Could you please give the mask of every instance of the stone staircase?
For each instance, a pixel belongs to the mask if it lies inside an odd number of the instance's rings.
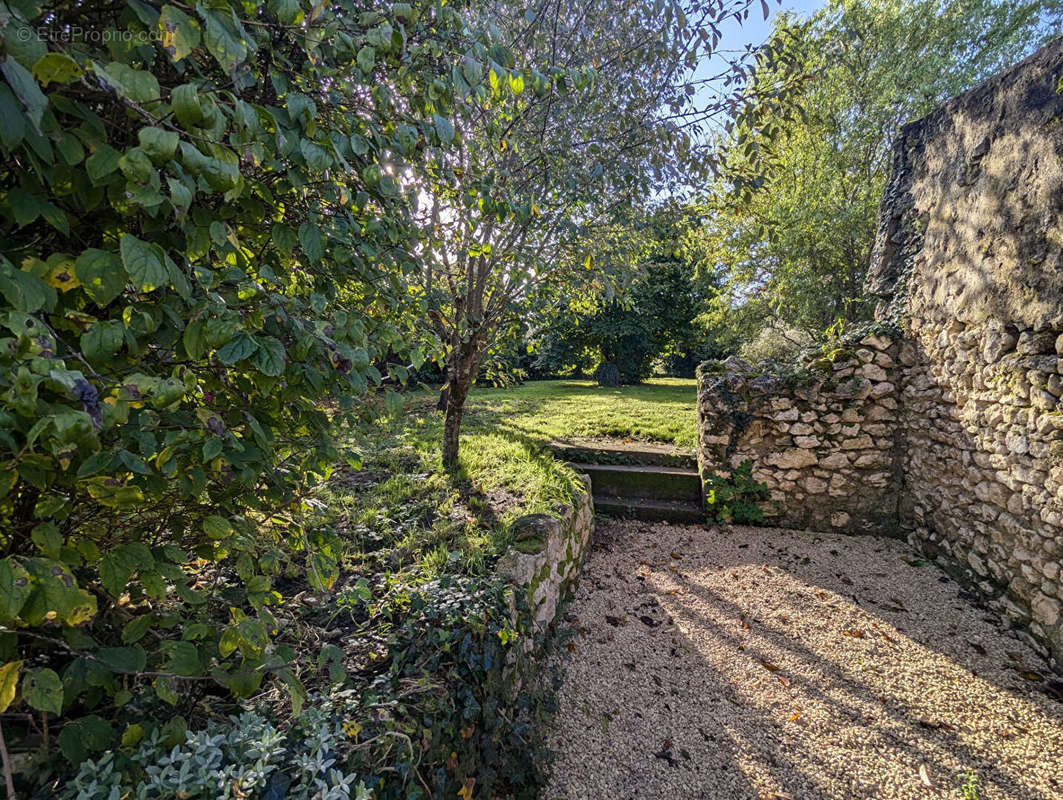
[[[702,523],[707,519],[702,504],[700,480],[693,453],[671,445],[603,440],[554,441],[550,449],[574,469],[587,475],[591,481],[595,512],[605,515],[651,521],[664,521],[684,523]]]

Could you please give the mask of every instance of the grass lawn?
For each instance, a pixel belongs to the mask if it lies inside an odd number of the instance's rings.
[[[543,449],[553,439],[579,437],[619,437],[695,446],[695,381],[659,378],[638,386],[605,389],[589,381],[539,381],[508,389],[476,389],[469,398],[463,425],[459,471],[448,473],[441,468],[442,415],[435,408],[436,395],[419,392],[408,394],[401,418],[379,420],[369,431],[348,434],[348,442],[363,454],[362,470],[339,470],[318,492],[319,523],[334,529],[351,545],[351,567],[366,574],[404,573],[404,580],[418,582],[446,572],[483,573],[509,543],[509,523],[522,514],[552,511],[566,502],[580,485],[575,475]]]
[[[472,394],[468,407],[469,421],[479,426],[481,417],[485,424],[504,430],[516,430],[540,442],[577,437],[614,437],[668,443],[693,449],[696,442],[696,382],[692,379],[661,378],[648,381],[643,385],[614,388],[599,387],[593,381],[535,381],[510,389],[480,389]]]

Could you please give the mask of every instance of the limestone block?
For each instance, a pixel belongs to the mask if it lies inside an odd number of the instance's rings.
[[[867,363],[860,368],[859,373],[866,378],[872,381],[878,382],[887,381],[888,377],[888,373],[879,365],[872,363]]]
[[[798,448],[791,448],[781,452],[772,454],[767,460],[767,463],[785,469],[797,469],[807,467],[818,463],[818,458],[811,450]]]
[[[840,447],[844,450],[866,449],[873,447],[873,441],[869,435],[864,434],[859,436],[843,440]]]

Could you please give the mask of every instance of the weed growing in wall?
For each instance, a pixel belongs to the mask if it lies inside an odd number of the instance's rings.
[[[752,462],[746,459],[726,476],[716,474],[711,476],[706,483],[706,503],[717,522],[724,523],[755,523],[761,521],[763,513],[759,503],[769,498],[766,483],[756,481],[752,476]]]

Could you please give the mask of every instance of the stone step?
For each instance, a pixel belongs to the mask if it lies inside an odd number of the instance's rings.
[[[589,476],[592,484],[592,493],[596,495],[669,501],[684,501],[701,504],[701,484],[698,472],[694,469],[660,466],[569,463],[572,468]]]
[[[594,495],[594,505],[596,513],[608,516],[635,519],[651,522],[669,522],[691,524],[706,523],[707,515],[701,508],[699,503],[687,501],[673,501],[603,495]]]
[[[562,460],[584,464],[602,464],[633,465],[637,464],[697,469],[696,456],[692,450],[665,443],[627,441],[619,439],[576,439],[558,440],[550,443],[549,449]]]

